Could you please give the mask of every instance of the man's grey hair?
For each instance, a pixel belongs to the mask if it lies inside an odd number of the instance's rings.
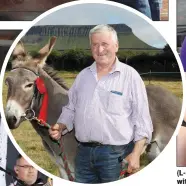
[[[113,37],[113,41],[118,43],[118,40],[117,33],[114,28],[108,25],[107,25],[101,24],[103,25],[98,25],[92,28],[89,33],[89,40],[91,45],[91,38],[92,34],[97,33],[107,32],[111,32]]]

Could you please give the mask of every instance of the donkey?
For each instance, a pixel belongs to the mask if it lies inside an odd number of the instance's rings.
[[[18,43],[13,52],[12,69],[5,80],[6,85],[8,86],[7,103],[5,111],[6,118],[10,129],[18,128],[21,122],[25,120],[25,113],[28,108],[32,108],[34,111],[36,116],[38,117],[43,98],[43,95],[40,94],[35,86],[35,82],[38,77],[42,78],[48,92],[48,113],[46,121],[49,125],[56,123],[57,120],[62,110],[62,107],[68,103],[68,87],[66,86],[64,81],[56,77],[56,74],[46,66],[45,61],[55,45],[56,38],[52,37],[48,43],[39,51],[37,56],[33,57],[27,54],[22,43]],[[153,123],[154,130],[151,144],[148,145],[146,149],[150,162],[162,151],[169,141],[176,127],[181,111],[181,101],[174,95],[172,93],[161,87],[152,85],[148,85],[146,88],[148,97],[150,113]],[[46,149],[56,162],[59,167],[61,177],[68,180],[69,178],[66,169],[64,159],[61,154],[61,148],[49,137],[48,129],[40,126],[35,119],[30,121],[36,131],[41,137],[43,144]],[[65,153],[71,174],[74,176],[74,159],[76,154],[77,142],[74,135],[74,131],[73,131],[62,136],[62,145]]]

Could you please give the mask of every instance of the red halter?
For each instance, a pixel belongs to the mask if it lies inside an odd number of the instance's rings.
[[[42,78],[40,77],[39,76],[36,80],[36,85],[39,92],[44,95],[41,107],[39,114],[39,115],[38,119],[41,120],[42,124],[45,124],[47,122],[47,118],[48,104],[48,93],[46,87]]]

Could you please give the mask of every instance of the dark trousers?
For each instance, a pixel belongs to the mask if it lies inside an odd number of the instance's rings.
[[[148,0],[149,2],[151,12],[151,16],[153,21],[159,21],[160,19],[160,13],[162,5],[162,0]]]
[[[160,19],[160,12],[162,5],[162,0],[114,0],[112,1],[116,2],[126,5],[135,9],[139,11],[154,21],[159,21]]]
[[[135,9],[142,13],[151,19],[151,12],[148,0],[114,0],[112,1],[116,2],[126,5]]]

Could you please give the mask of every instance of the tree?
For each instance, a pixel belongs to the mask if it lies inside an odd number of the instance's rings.
[[[172,48],[171,50],[170,45],[166,44],[163,49],[164,52],[172,52]]]

